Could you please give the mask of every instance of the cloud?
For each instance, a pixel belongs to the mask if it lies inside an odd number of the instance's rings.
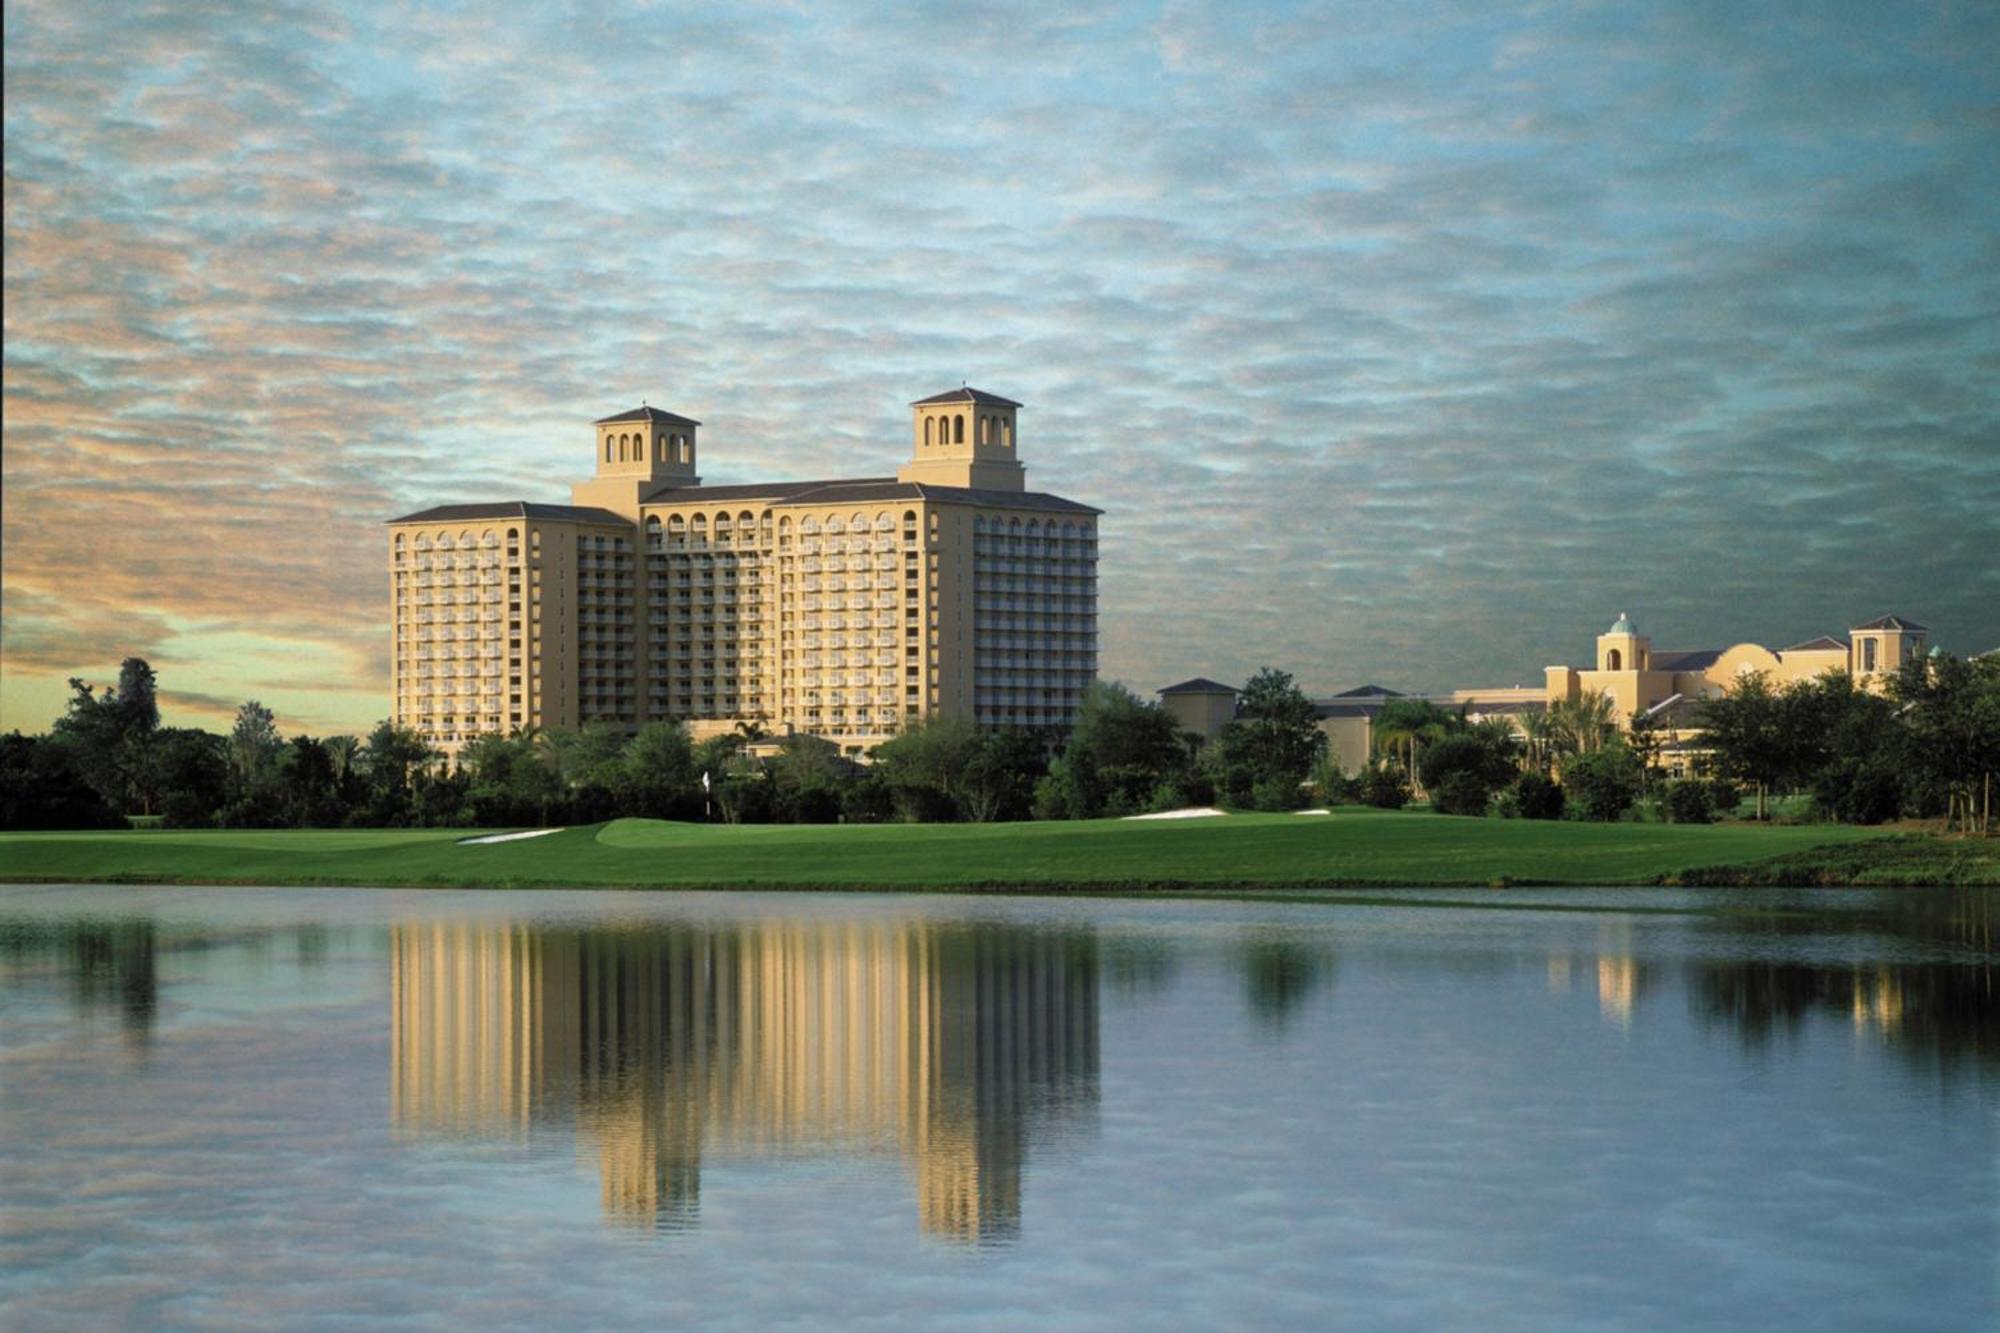
[[[1022,399],[1030,481],[1104,506],[1104,671],[1142,685],[1279,663],[1324,690],[1371,678],[1411,689],[1533,677],[1626,608],[1665,641],[1797,640],[1894,607],[1968,650],[2000,643],[1995,546],[2000,188],[1985,163],[2000,83],[1973,54],[2000,45],[1991,12],[1939,5],[1896,17],[1840,6],[1748,21],[1733,11],[1625,6],[1496,17],[1484,6],[1169,5],[1152,17],[1032,5],[936,17],[684,5],[615,14],[138,5],[113,25],[86,7],[14,5],[6,38],[4,555],[5,723],[39,726],[60,677],[142,653],[188,694],[259,698],[318,681],[317,720],[358,729],[387,710],[380,520],[445,499],[565,497],[590,419],[644,397],[702,418],[709,479],[887,472],[904,454],[905,402],[963,377]],[[289,646],[293,661],[204,655],[242,634]]]

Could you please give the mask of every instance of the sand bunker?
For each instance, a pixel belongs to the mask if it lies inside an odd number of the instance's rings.
[[[1226,815],[1225,811],[1210,807],[1197,807],[1124,817],[1128,820],[1152,820],[1221,817]]]
[[[501,843],[544,836],[564,831],[560,828],[546,828],[535,830],[481,836],[458,840],[460,845],[479,845]]]

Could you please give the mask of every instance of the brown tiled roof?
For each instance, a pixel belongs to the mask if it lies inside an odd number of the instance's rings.
[[[1394,698],[1403,697],[1399,692],[1372,683],[1341,692],[1331,697],[1335,699],[1349,699],[1373,697]]]
[[[821,506],[901,500],[1023,510],[1097,514],[1104,511],[1050,494],[941,486],[930,483],[899,482],[892,478],[862,478],[818,481],[782,482],[728,486],[665,486],[644,498],[647,505],[680,504],[694,505],[760,499],[777,505]]]
[[[1240,694],[1238,690],[1210,679],[1198,677],[1159,689],[1157,693],[1161,695],[1189,693],[1203,693],[1210,694],[1225,693],[1233,696]]]
[[[983,405],[1019,408],[1022,404],[1013,400],[970,387],[961,387],[915,401],[912,406],[932,405],[962,402]]]
[[[443,505],[388,520],[389,524],[469,521],[506,518],[519,518],[612,525],[631,527],[630,521],[612,512],[601,508],[514,501],[493,503]]]
[[[1927,627],[1892,614],[1888,614],[1863,624],[1852,627],[1857,630],[1895,630],[1913,632],[1927,632]]]
[[[765,483],[718,486],[701,486],[669,483],[645,497],[643,503],[658,504],[682,502],[693,505],[750,499],[784,500],[801,493],[830,487],[893,484],[894,478],[863,478],[843,480],[778,481]]]
[[[698,421],[650,406],[643,406],[602,418],[593,423],[602,425],[642,421],[674,425],[700,426]]]
[[[1780,650],[1784,652],[1833,650],[1847,651],[1850,645],[1846,642],[1829,635],[1822,635],[1812,639]]]

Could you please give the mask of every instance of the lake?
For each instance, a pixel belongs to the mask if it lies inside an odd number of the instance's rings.
[[[1993,891],[1424,891],[1232,900],[858,895],[0,887],[0,1293],[7,1327],[245,1327],[372,1320],[415,1326],[985,1325],[1439,1328],[1992,1328],[2000,1323],[2000,1006]]]

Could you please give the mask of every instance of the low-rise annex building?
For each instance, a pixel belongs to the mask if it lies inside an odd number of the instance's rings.
[[[389,520],[394,718],[449,756],[476,735],[601,722],[628,731],[655,720],[685,721],[698,737],[741,728],[819,734],[860,756],[917,716],[962,715],[983,726],[1067,727],[1097,669],[1097,508],[1027,487],[1017,448],[1018,402],[966,386],[913,403],[911,458],[894,475],[704,487],[696,470],[698,421],[646,405],[593,423],[594,475],[573,487],[569,505],[516,502],[441,505]]]
[[[1388,703],[1401,699],[1421,700],[1463,713],[1472,720],[1533,713],[1598,692],[1610,699],[1616,724],[1628,727],[1635,716],[1646,715],[1657,723],[1667,767],[1677,769],[1700,749],[1698,702],[1722,697],[1739,677],[1760,671],[1780,686],[1838,671],[1849,673],[1861,688],[1879,690],[1902,665],[1925,654],[1929,629],[1902,616],[1886,615],[1851,628],[1845,640],[1827,634],[1781,650],[1746,641],[1721,649],[1657,650],[1624,613],[1597,640],[1594,666],[1547,666],[1543,685],[1468,688],[1427,695],[1409,695],[1372,683],[1315,701],[1330,754],[1345,773],[1358,772],[1374,753],[1376,718]],[[1161,702],[1184,729],[1212,741],[1234,715],[1236,692],[1203,677],[1160,689]]]

